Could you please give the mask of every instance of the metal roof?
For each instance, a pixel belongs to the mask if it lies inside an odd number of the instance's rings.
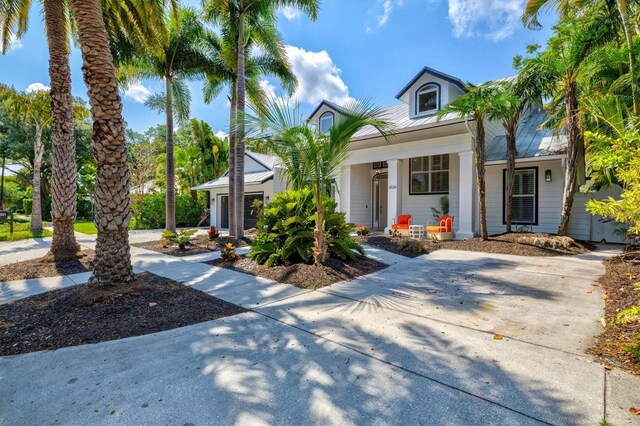
[[[555,135],[552,129],[540,128],[541,124],[548,118],[544,111],[537,109],[526,116],[520,124],[517,131],[516,140],[517,158],[531,158],[562,154],[566,154],[567,144],[567,137],[564,135]],[[506,136],[500,135],[494,138],[488,145],[486,151],[486,161],[497,161],[506,159]]]
[[[463,91],[466,91],[466,87],[463,81],[457,78],[452,76],[429,67],[424,66],[416,75],[395,97],[399,99],[423,74],[427,73],[434,76],[442,79],[451,83],[455,85]]]
[[[274,173],[271,169],[270,171],[259,172],[255,173],[249,173],[245,174],[245,186],[258,185],[266,182],[273,179]],[[229,185],[229,179],[228,174],[219,178],[202,184],[192,188],[194,190],[204,190],[222,188],[227,188]]]

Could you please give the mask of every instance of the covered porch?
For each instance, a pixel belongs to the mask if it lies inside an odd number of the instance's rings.
[[[403,147],[383,146],[377,151],[373,149],[352,152],[337,180],[339,190],[336,195],[340,210],[346,213],[347,221],[388,232],[396,217],[401,214],[411,214],[413,224],[426,226],[434,223],[434,208],[442,213],[441,198],[446,196],[449,206],[449,215],[454,216],[453,228],[456,240],[473,237],[476,223],[474,207],[477,201],[473,154],[470,149],[470,142],[462,140],[453,146],[450,142],[441,146],[419,147],[399,153]]]

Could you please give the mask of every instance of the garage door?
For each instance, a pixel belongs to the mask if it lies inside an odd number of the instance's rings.
[[[252,202],[257,199],[263,202],[264,198],[264,193],[253,193],[251,194],[245,194],[244,217],[244,229],[256,228],[258,217],[256,210],[252,213]],[[221,217],[219,226],[224,229],[229,229],[229,199],[228,195],[221,195],[220,199]]]

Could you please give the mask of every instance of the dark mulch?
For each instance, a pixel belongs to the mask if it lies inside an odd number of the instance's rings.
[[[640,320],[626,324],[613,324],[612,321],[620,311],[636,306],[640,306],[640,251],[633,251],[605,261],[606,273],[600,278],[599,283],[605,290],[605,316],[606,326],[595,347],[590,349],[591,353],[597,356],[607,365],[618,367],[636,375],[640,375],[640,353],[633,354],[630,350],[630,346],[636,345],[636,350],[640,352]]]
[[[43,350],[50,350],[83,344],[95,343],[162,331],[245,312],[242,308],[165,278],[147,272],[137,275],[134,284],[108,291],[97,291],[88,285],[78,285],[33,296],[0,306],[0,355],[4,356]]]
[[[93,269],[94,250],[82,250],[74,260],[59,262],[55,262],[53,257],[49,255],[43,257],[5,265],[0,267],[0,281],[8,281],[24,279],[49,277],[86,272]]]
[[[176,245],[165,247],[161,244],[160,240],[131,244],[133,246],[162,253],[180,257],[209,252],[218,250],[224,247],[226,243],[230,242],[238,247],[249,246],[252,242],[251,236],[246,236],[239,240],[229,237],[222,237],[212,240],[209,239],[208,235],[198,235],[191,239],[191,242],[186,245],[186,250],[182,250]]]
[[[575,240],[569,237],[560,237],[556,235],[543,233],[509,233],[489,237],[489,239],[485,241],[480,238],[473,238],[465,240],[442,241],[434,242],[427,240],[423,240],[423,247],[418,247],[407,238],[391,238],[387,236],[373,236],[355,237],[360,244],[366,244],[387,250],[391,252],[409,257],[414,257],[440,249],[464,250],[469,251],[527,256],[551,256],[581,254],[591,252],[595,248],[591,243]]]
[[[354,260],[346,261],[330,258],[326,264],[317,266],[303,263],[291,263],[270,267],[264,266],[245,256],[239,256],[235,261],[228,261],[217,259],[206,263],[229,269],[293,285],[300,288],[309,289],[318,289],[340,281],[348,280],[360,276],[372,273],[387,267],[385,264],[363,256],[357,256]]]
[[[357,236],[353,238],[360,244],[364,244],[379,248],[390,252],[412,258],[422,255],[428,252],[426,248],[426,241],[422,241],[421,245],[415,241],[405,237],[397,238],[391,238],[386,236],[377,235],[373,236]]]

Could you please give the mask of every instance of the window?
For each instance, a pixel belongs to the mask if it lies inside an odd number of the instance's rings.
[[[440,87],[435,83],[430,83],[421,87],[416,93],[416,115],[426,114],[436,112],[440,107]]]
[[[333,126],[334,118],[334,114],[331,112],[326,112],[321,115],[319,122],[319,129],[321,133],[328,133],[332,126]]]
[[[383,169],[388,168],[388,164],[387,161],[377,161],[379,162],[374,162],[372,163],[372,167],[374,170],[379,169]]]
[[[528,168],[526,169],[516,169],[514,179],[512,214],[512,224],[522,224],[537,225],[537,168]],[[504,206],[503,223],[506,223],[506,170],[504,170],[504,193],[503,202]]]
[[[426,157],[412,158],[410,164],[410,195],[437,193],[448,193],[449,189],[449,155],[445,154]]]

